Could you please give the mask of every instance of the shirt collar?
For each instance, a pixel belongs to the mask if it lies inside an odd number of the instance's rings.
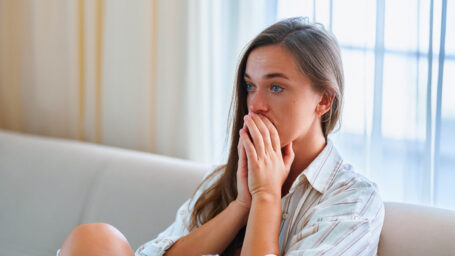
[[[342,161],[341,157],[330,139],[327,139],[327,144],[321,152],[302,173],[301,172],[294,182],[289,191],[289,193],[293,192],[301,183],[307,180],[314,189],[321,193],[325,193],[332,180],[333,180],[339,168],[338,168]]]

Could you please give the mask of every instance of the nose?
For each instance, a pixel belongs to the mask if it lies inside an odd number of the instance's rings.
[[[254,93],[248,95],[248,101],[247,99],[248,108],[249,112],[252,112],[258,114],[262,113],[266,113],[269,109],[267,98],[267,96],[260,90],[259,90]]]

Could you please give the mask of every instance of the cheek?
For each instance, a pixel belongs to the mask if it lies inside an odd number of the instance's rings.
[[[277,129],[280,138],[281,146],[285,146],[293,140],[305,133],[309,128],[312,122],[312,118],[314,114],[314,107],[310,104],[304,104],[304,102],[310,101],[304,97],[294,97],[292,98],[287,98],[280,101],[274,102],[271,104],[271,108],[274,112],[276,129]]]
[[[285,111],[281,113],[283,114],[278,117],[279,118],[277,128],[280,138],[281,146],[285,146],[293,140],[305,133],[309,128],[311,124],[311,114],[301,110],[299,111],[292,111],[292,108]]]
[[[291,131],[291,127],[293,126],[290,122],[295,114],[293,112],[293,108],[291,104],[289,104],[290,101],[286,102],[278,102],[278,104],[274,104],[272,107],[273,110],[274,122],[276,129],[277,129],[280,140],[282,146],[288,139]]]
[[[279,117],[277,128],[280,139],[282,146],[288,144],[295,133],[296,129],[296,121],[297,121],[294,114],[288,111],[284,111]]]

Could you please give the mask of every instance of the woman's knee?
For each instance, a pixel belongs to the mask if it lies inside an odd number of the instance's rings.
[[[60,252],[60,256],[72,255],[135,255],[124,235],[117,229],[111,225],[106,223],[90,223],[78,226],[73,230],[65,241]]]
[[[113,238],[123,240],[127,242],[126,238],[118,229],[111,225],[107,223],[90,223],[86,224],[83,224],[76,227],[72,232],[72,233],[98,237],[101,236],[108,236],[106,237]]]

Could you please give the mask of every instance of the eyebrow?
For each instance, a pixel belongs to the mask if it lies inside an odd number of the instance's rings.
[[[264,74],[264,78],[269,79],[273,78],[278,77],[286,79],[290,80],[289,79],[285,74],[281,73],[270,73],[265,75]],[[245,72],[244,77],[245,77],[249,79],[251,79],[249,75],[246,73]]]

